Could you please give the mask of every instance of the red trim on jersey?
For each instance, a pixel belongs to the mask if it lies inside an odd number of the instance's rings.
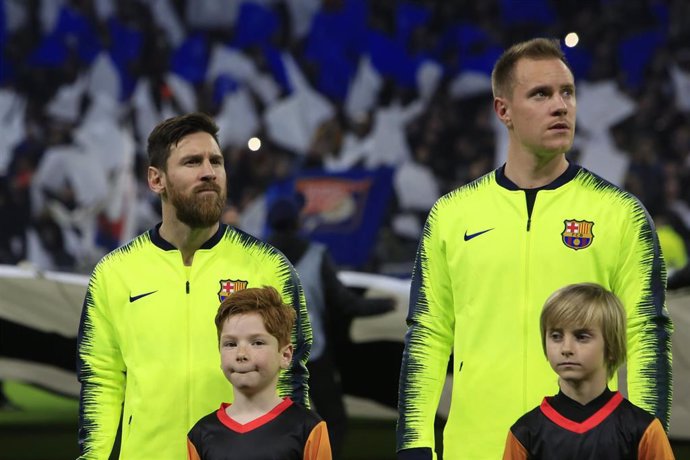
[[[606,419],[616,408],[623,400],[623,396],[619,392],[615,392],[609,401],[593,415],[581,423],[575,422],[563,416],[554,409],[545,397],[540,406],[541,410],[548,419],[565,429],[575,433],[581,434],[594,428]]]
[[[289,397],[285,397],[282,402],[277,405],[267,413],[245,424],[242,424],[236,421],[226,414],[226,408],[232,404],[228,403],[222,403],[216,414],[220,422],[228,428],[238,433],[246,433],[255,429],[273,420],[293,404],[293,402]]]

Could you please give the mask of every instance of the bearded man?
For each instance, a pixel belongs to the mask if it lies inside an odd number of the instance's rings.
[[[80,459],[109,459],[119,427],[121,431],[120,459],[186,458],[186,433],[200,417],[216,409],[217,401],[232,398],[232,388],[219,368],[214,319],[219,303],[231,293],[249,287],[273,286],[296,312],[297,319],[293,332],[295,351],[291,366],[280,375],[279,394],[303,405],[308,404],[306,363],[311,345],[311,330],[299,278],[290,262],[276,249],[239,230],[219,222],[226,200],[226,171],[217,136],[218,127],[210,117],[199,112],[167,119],[155,127],[148,139],[148,185],[162,200],[162,223],[104,257],[93,270],[84,302],[78,337],[78,377],[81,383],[79,430]]]

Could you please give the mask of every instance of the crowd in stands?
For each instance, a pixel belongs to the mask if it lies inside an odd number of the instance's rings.
[[[690,236],[690,3],[684,0],[493,0],[477,1],[407,0],[0,0],[0,263],[30,262],[40,268],[88,272],[101,255],[158,222],[159,215],[146,183],[146,137],[156,122],[173,115],[201,109],[217,119],[228,172],[228,218],[251,233],[258,228],[250,217],[270,184],[310,167],[333,171],[389,166],[395,169],[395,196],[372,258],[380,271],[387,262],[411,262],[425,216],[437,197],[494,169],[503,162],[505,140],[493,114],[489,73],[496,58],[510,43],[536,36],[563,37],[576,31],[580,42],[565,50],[578,83],[578,133],[570,158],[637,195],[656,221],[670,270],[686,267]],[[252,136],[262,141],[257,151],[247,147]]]

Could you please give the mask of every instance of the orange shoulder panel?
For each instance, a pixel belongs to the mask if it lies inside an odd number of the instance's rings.
[[[659,419],[655,418],[654,420],[645,431],[638,448],[638,460],[674,460],[674,455],[667,436]]]
[[[329,437],[326,422],[322,421],[314,427],[309,436],[305,445],[304,452],[304,460],[332,460],[332,455]]]
[[[527,452],[525,448],[513,434],[512,431],[509,431],[504,449],[503,460],[528,460]]]
[[[200,460],[200,457],[193,443],[187,437],[187,459],[190,460]]]

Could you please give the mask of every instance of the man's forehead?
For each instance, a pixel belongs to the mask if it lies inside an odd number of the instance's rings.
[[[553,58],[540,59],[522,58],[516,64],[514,71],[514,80],[516,85],[529,86],[552,85],[574,85],[574,79],[572,73],[565,63],[559,59]]]
[[[188,135],[182,138],[175,144],[171,145],[171,153],[176,152],[187,155],[190,154],[204,154],[219,155],[221,154],[219,146],[210,134],[203,132],[196,132]]]

